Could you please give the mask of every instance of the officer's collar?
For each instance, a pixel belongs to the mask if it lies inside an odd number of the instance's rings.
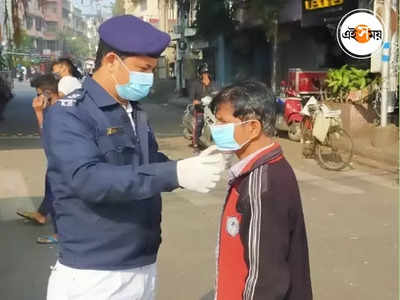
[[[97,105],[97,106],[102,107],[114,105],[119,104],[103,87],[99,85],[96,81],[89,77],[85,79],[83,83],[83,87],[88,93]]]

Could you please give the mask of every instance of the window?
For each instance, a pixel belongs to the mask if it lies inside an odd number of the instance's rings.
[[[69,11],[67,9],[63,9],[63,18],[69,20]]]
[[[50,49],[52,51],[56,51],[56,41],[54,40],[48,40],[47,43],[47,49]]]
[[[32,27],[33,25],[33,20],[32,16],[27,15],[29,16],[26,17],[26,26],[29,31]]]
[[[56,32],[57,30],[57,22],[47,22],[47,31],[50,32]]]
[[[36,31],[40,31],[39,32],[42,30],[43,22],[42,18],[38,17],[35,17],[35,27]]]

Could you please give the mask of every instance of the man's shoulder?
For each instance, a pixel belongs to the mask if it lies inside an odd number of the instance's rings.
[[[82,86],[81,82],[75,77],[71,76],[66,76],[62,78],[61,78],[59,82],[59,89],[74,89],[81,88]]]

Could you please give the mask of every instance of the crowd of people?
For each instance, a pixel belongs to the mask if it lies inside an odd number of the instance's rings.
[[[146,114],[139,104],[145,100],[153,84],[153,71],[157,64],[157,59],[171,41],[169,35],[131,15],[113,17],[102,24],[99,29],[100,40],[97,52],[94,74],[81,84],[69,59],[60,59],[52,64],[52,73],[39,76],[31,82],[37,94],[32,104],[37,118],[47,159],[44,200],[37,212],[16,211],[21,216],[42,224],[51,216],[54,228],[54,235],[37,238],[38,243],[59,243],[58,259],[50,274],[47,291],[47,300],[106,300],[155,300],[157,277],[156,259],[161,240],[161,193],[181,188],[201,193],[207,193],[214,189],[227,165],[227,157],[235,154],[240,161],[229,168],[229,186],[218,235],[216,300],[262,299],[311,300],[312,296],[305,225],[300,196],[295,176],[278,143],[272,139],[275,117],[274,98],[264,84],[256,81],[245,81],[223,88],[212,100],[211,107],[218,121],[210,128],[215,145],[187,159],[173,161],[160,151]],[[193,89],[192,96],[195,106],[211,87],[207,69],[202,69],[200,82]],[[193,146],[198,150],[198,134],[194,135]],[[196,119],[202,115],[201,109],[197,106]]]

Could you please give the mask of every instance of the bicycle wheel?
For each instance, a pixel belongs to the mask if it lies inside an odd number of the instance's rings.
[[[314,158],[315,145],[314,140],[312,133],[312,118],[308,116],[304,116],[300,124],[301,138],[302,144],[302,153],[305,158]]]
[[[347,166],[350,162],[352,158],[353,154],[353,142],[350,136],[344,129],[340,128],[336,128],[329,132],[326,139],[324,143],[317,143],[315,151],[316,151],[317,160],[322,167],[331,170],[341,170]]]

